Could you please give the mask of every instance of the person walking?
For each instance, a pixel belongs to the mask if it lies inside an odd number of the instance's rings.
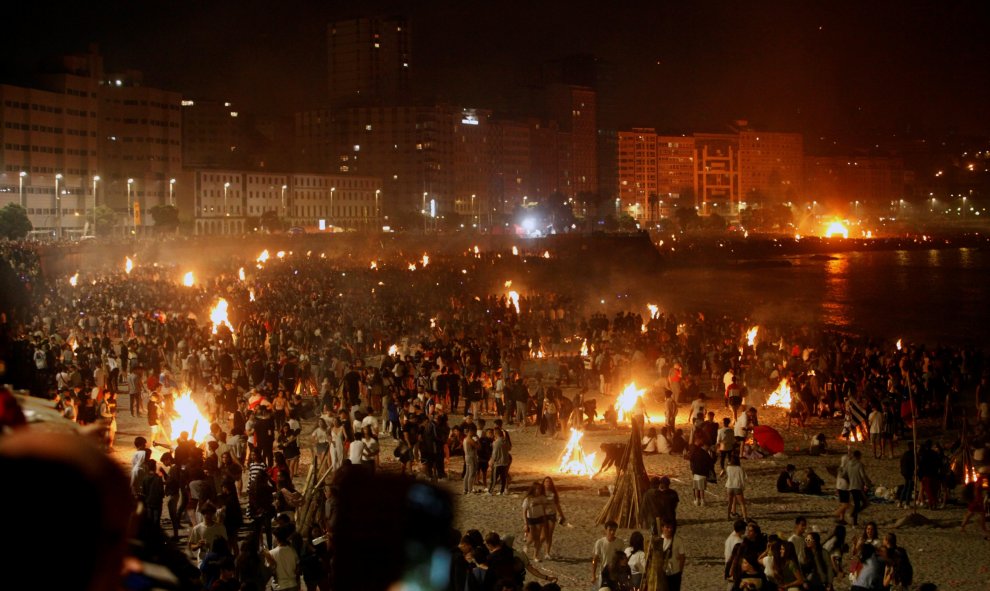
[[[496,494],[501,495],[505,493],[507,483],[509,460],[508,446],[503,429],[496,429],[494,433],[495,437],[492,448],[491,464],[493,468],[493,473],[489,483],[488,494]],[[497,482],[501,485],[498,493],[493,493]]]
[[[851,516],[853,525],[857,525],[859,515],[866,507],[865,489],[872,488],[872,483],[861,460],[861,452],[855,449],[851,459],[847,464],[848,481],[850,498],[853,506]]]

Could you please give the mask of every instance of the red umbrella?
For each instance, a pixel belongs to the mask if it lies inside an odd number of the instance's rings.
[[[785,448],[783,438],[780,433],[771,427],[763,425],[760,425],[754,428],[753,434],[755,442],[762,447],[774,454],[782,452]]]

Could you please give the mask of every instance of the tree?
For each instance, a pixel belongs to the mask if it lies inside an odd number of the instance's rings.
[[[100,235],[106,235],[111,232],[118,224],[119,219],[117,212],[113,209],[105,205],[99,205],[96,209],[96,233]]]
[[[6,238],[12,240],[23,239],[34,228],[28,217],[25,209],[18,204],[14,203],[10,203],[0,210],[0,237]]]
[[[278,215],[277,211],[273,210],[266,210],[259,218],[258,223],[260,227],[270,232],[281,231],[285,229],[283,220]]]
[[[696,209],[692,207],[677,207],[674,213],[674,216],[681,230],[686,230],[698,226],[700,223],[699,217]]]
[[[175,231],[179,224],[178,210],[175,206],[169,205],[158,205],[151,208],[149,212],[154,221],[155,228],[161,230]]]

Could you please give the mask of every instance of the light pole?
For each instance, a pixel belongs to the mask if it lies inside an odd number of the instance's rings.
[[[133,204],[131,200],[132,186],[134,182],[134,178],[127,178],[127,209],[130,215],[130,220],[132,224],[132,232],[136,229],[135,210],[134,212]]]
[[[176,181],[175,177],[169,180],[169,205],[175,207],[174,194],[174,188]]]
[[[24,180],[28,173],[24,171],[19,171],[19,191],[20,203],[22,207],[26,210],[26,202],[24,198],[23,187]]]
[[[286,191],[288,187],[285,183],[281,187],[281,198],[282,216],[283,218],[287,217],[286,200]]]
[[[330,220],[331,225],[333,225],[333,220],[335,219],[334,210],[334,195],[336,188],[331,186],[330,205],[330,210],[329,214]]]
[[[475,210],[475,206],[476,194],[471,194],[471,205],[472,223],[475,228],[477,227],[477,218]]]
[[[59,182],[63,177],[62,173],[55,174],[55,188],[56,210],[56,223],[57,229],[56,236],[59,241],[62,237],[62,227],[61,204],[61,197],[59,193]]]
[[[424,230],[425,232],[427,228],[427,220],[426,213],[427,215],[426,206],[426,200],[428,192],[424,191],[422,195],[422,200],[421,215],[423,216]]]
[[[93,187],[92,191],[93,195],[93,224],[92,235],[95,236],[96,234],[97,216],[97,184],[102,178],[98,175],[93,176]]]
[[[379,209],[379,200],[381,189],[376,189],[375,194],[375,210],[374,212],[375,224],[378,225],[380,216]]]
[[[228,204],[227,206],[228,193],[230,185],[230,182],[225,182],[223,188],[224,188],[223,201],[223,214],[224,218],[230,217],[227,210]],[[225,235],[228,230],[228,220],[224,219],[222,222]]]

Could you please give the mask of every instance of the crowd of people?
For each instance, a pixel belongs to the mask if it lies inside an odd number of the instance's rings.
[[[514,299],[501,284],[506,271],[496,257],[439,257],[412,270],[398,260],[370,266],[347,257],[297,252],[255,263],[254,256],[223,260],[196,286],[181,285],[175,268],[140,262],[133,270],[92,268],[69,278],[44,278],[30,249],[7,246],[16,273],[32,284],[30,313],[6,320],[11,362],[29,368],[23,386],[50,400],[65,417],[82,425],[105,424],[107,449],[115,449],[119,397],[126,396],[129,413],[146,421],[147,433],[135,438],[130,485],[148,523],[184,537],[203,589],[258,588],[323,588],[332,568],[332,491],[322,520],[304,539],[296,529],[302,457],[335,473],[382,469],[382,437],[394,440],[394,469],[438,482],[460,466],[463,494],[504,494],[511,480],[513,429],[538,429],[547,436],[613,416],[599,413],[592,399],[609,400],[632,380],[647,384],[650,403],[666,409],[666,424],[644,434],[644,452],[684,455],[689,463],[693,504],[706,505],[706,485],[724,478],[728,519],[744,524],[738,549],[727,548],[726,575],[736,588],[759,588],[752,578],[781,587],[825,588],[842,566],[826,543],[860,518],[871,484],[857,450],[843,456],[836,481],[840,504],[834,533],[824,542],[814,536],[785,541],[764,537],[750,517],[745,460],[767,453],[751,438],[758,421],[756,393],[787,380],[793,393],[790,414],[802,424],[812,416],[846,423],[848,438],[860,429],[873,440],[875,457],[894,457],[895,445],[919,417],[938,417],[953,426],[975,414],[979,420],[966,443],[978,449],[986,444],[987,401],[978,396],[974,413],[961,392],[985,384],[983,354],[971,349],[885,343],[801,327],[762,325],[755,344],[745,338],[754,321],[691,313],[622,311],[610,316],[580,296],[580,281],[558,276],[553,289],[531,288]],[[525,547],[514,551],[495,533],[467,532],[460,542],[452,589],[498,589],[503,579],[518,589],[520,569],[540,578],[539,561],[552,556],[554,526],[565,521],[557,489],[550,478],[532,484],[524,498]],[[645,522],[661,567],[652,576],[644,570],[645,536],[632,536],[628,547],[607,532],[591,563],[595,582],[611,589],[635,588],[643,576],[664,577],[666,588],[678,589],[685,560],[677,542],[676,494],[659,479],[654,521]],[[925,503],[934,503],[948,476],[942,449],[933,441],[899,456],[905,479],[900,502],[915,503],[913,484],[918,473]],[[203,433],[175,432],[176,402],[189,390],[204,410]],[[900,554],[870,543],[877,552],[856,553],[868,590]],[[800,484],[790,469],[777,490],[821,494],[823,480],[811,471]],[[207,320],[221,296],[231,304],[229,324]],[[676,424],[677,409],[688,408],[688,423]],[[714,408],[720,405],[727,416],[716,422]]]

